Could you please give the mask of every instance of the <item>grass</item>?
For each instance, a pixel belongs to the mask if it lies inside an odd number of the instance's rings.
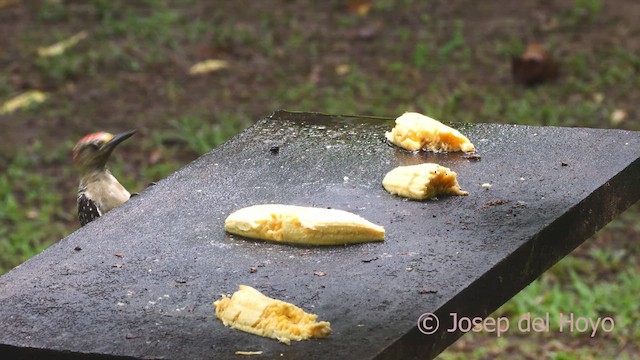
[[[526,343],[546,344],[551,348],[544,352],[539,348],[531,349],[530,358],[543,356],[554,359],[592,359],[609,358],[632,359],[640,349],[640,304],[636,299],[640,289],[640,279],[636,275],[640,260],[640,247],[630,241],[621,245],[614,245],[617,237],[630,233],[638,236],[640,212],[636,204],[569,256],[562,260],[490,316],[496,318],[505,316],[510,319],[511,326],[506,335],[499,339],[493,333],[467,334],[447,351],[440,355],[440,359],[446,360],[471,358],[513,358],[513,347],[521,349],[527,347]],[[529,313],[533,317],[543,318],[549,313],[549,329],[538,333],[521,331],[515,326],[522,317]],[[598,327],[594,337],[590,327],[580,328],[587,324],[579,317],[595,321],[609,317],[613,319],[613,331],[607,332],[607,328]],[[560,330],[560,316],[561,312],[566,320],[573,313],[575,326],[572,330],[566,321]],[[466,349],[467,344],[486,344],[471,350]],[[527,358],[524,351],[518,351],[522,358]]]
[[[232,114],[223,113],[217,115],[217,122],[211,125],[207,120],[202,117],[196,116],[183,116],[176,120],[173,124],[179,139],[182,139],[191,150],[200,155],[205,153],[220,145],[241,131],[249,125],[249,121]]]
[[[32,22],[0,51],[0,61],[10,71],[0,72],[0,97],[3,101],[32,87],[44,90],[53,95],[49,101],[1,120],[8,125],[23,123],[25,131],[40,131],[41,137],[16,138],[15,147],[0,143],[0,273],[5,272],[75,230],[75,177],[70,168],[69,153],[74,141],[85,132],[101,130],[119,131],[135,127],[141,130],[127,151],[114,153],[111,169],[132,191],[139,191],[215,147],[274,109],[394,116],[409,109],[450,121],[569,126],[584,126],[640,130],[635,109],[640,99],[640,61],[631,36],[619,36],[620,31],[631,35],[638,25],[624,22],[601,0],[571,0],[550,10],[524,2],[525,11],[511,16],[494,5],[488,12],[458,8],[456,4],[434,6],[417,1],[376,1],[367,16],[347,13],[339,1],[300,6],[297,2],[250,2],[241,12],[230,2],[210,7],[206,1],[123,1],[92,0],[82,3],[44,0],[24,8]],[[527,311],[536,315],[570,312],[589,317],[615,315],[616,330],[590,340],[579,334],[559,334],[556,326],[548,334],[515,334],[498,339],[488,334],[468,334],[442,355],[442,359],[527,357],[527,352],[554,359],[632,357],[640,348],[640,323],[636,298],[640,290],[637,274],[640,267],[640,211],[636,205],[493,314],[516,319]],[[531,40],[543,41],[562,64],[559,80],[536,88],[522,88],[511,83],[510,58],[519,55]],[[58,57],[37,58],[34,50],[66,38],[84,29],[90,36]],[[191,64],[207,58],[220,58],[230,62],[228,70],[193,78],[185,72]],[[496,13],[496,26],[488,30],[477,24],[476,17]],[[629,112],[628,119],[613,123],[610,116],[618,108]]]
[[[547,313],[551,315],[549,331],[553,333],[566,332],[575,337],[587,337],[592,335],[591,328],[587,331],[580,330],[581,324],[573,329],[559,318],[560,314],[574,314],[576,319],[580,317],[592,319],[611,317],[616,322],[612,332],[608,333],[601,329],[594,335],[610,338],[620,343],[625,343],[638,337],[640,329],[637,325],[640,320],[638,313],[638,304],[633,295],[640,291],[640,280],[634,275],[635,271],[623,270],[606,281],[598,281],[577,272],[569,265],[563,272],[567,280],[566,286],[560,284],[553,272],[535,282],[496,312],[496,316],[510,316],[512,325],[516,323],[521,316],[528,313],[535,317],[544,317]],[[560,262],[559,266],[567,266]]]
[[[470,55],[470,49],[466,46],[463,33],[463,28],[464,24],[462,20],[458,20],[454,21],[455,28],[450,39],[439,48],[438,52],[441,62],[445,63],[449,61],[454,51],[460,50],[464,56],[468,58]]]
[[[602,0],[576,0],[569,14],[570,19],[574,24],[581,20],[591,21],[592,22],[596,20],[601,14],[602,10]]]
[[[60,211],[62,207],[62,194],[53,191],[54,187],[51,177],[44,175],[37,170],[43,163],[51,162],[42,151],[40,146],[36,145],[24,152],[20,152],[3,166],[4,170],[0,174],[0,274],[5,272],[36,254],[66,235],[68,230],[65,226],[69,219],[69,214]]]

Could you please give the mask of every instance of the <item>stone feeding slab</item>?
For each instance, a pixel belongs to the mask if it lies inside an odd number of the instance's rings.
[[[263,351],[254,358],[307,359],[339,358],[348,359],[433,357],[460,336],[460,332],[449,333],[451,311],[461,316],[487,316],[640,197],[640,133],[618,130],[478,124],[456,126],[475,143],[480,159],[462,154],[413,153],[388,145],[383,136],[393,125],[393,119],[327,115],[278,111],[145,191],[122,206],[82,228],[0,278],[0,353],[3,359],[42,356],[65,358],[130,358],[233,359],[236,351]],[[225,216],[239,208],[264,202],[346,209],[386,228],[385,242],[329,247],[304,247],[249,240],[224,232]],[[333,334],[326,339],[295,342],[290,345],[224,327],[215,316],[213,302],[223,294],[234,293],[240,284],[252,286],[269,296],[291,302],[331,323]],[[444,197],[430,201],[407,201],[387,193],[380,184],[385,174],[395,166],[435,162],[454,170],[468,196]],[[416,325],[424,312],[440,316],[440,329],[433,335],[422,334]]]

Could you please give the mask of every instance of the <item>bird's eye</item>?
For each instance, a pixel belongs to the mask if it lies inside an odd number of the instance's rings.
[[[89,154],[93,153],[99,150],[100,146],[98,144],[92,143],[88,143],[78,149],[78,153]]]

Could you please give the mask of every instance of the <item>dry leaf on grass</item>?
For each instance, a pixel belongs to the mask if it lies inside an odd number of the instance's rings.
[[[514,81],[523,85],[528,86],[538,85],[544,82],[557,79],[559,71],[559,65],[546,50],[543,45],[537,43],[533,43],[528,45],[524,52],[518,57],[512,58],[512,73]]]
[[[195,75],[204,74],[217,71],[228,67],[228,62],[224,60],[210,59],[194,64],[189,70],[189,75]]]
[[[162,149],[158,148],[153,148],[155,149],[152,149],[148,157],[148,162],[152,165],[158,164],[163,158],[163,153]]]
[[[624,110],[620,109],[617,109],[612,112],[610,116],[610,120],[613,125],[617,125],[623,122],[627,119],[628,115],[628,113]]]
[[[337,75],[342,76],[343,76],[349,73],[351,69],[349,65],[347,64],[340,64],[335,67],[335,71]]]
[[[373,0],[349,0],[348,4],[347,5],[347,9],[349,12],[363,16],[367,15],[371,9]]]
[[[68,49],[87,37],[88,35],[87,31],[82,31],[67,39],[59,42],[47,47],[42,47],[38,48],[37,52],[40,57],[48,57],[57,56],[62,54]]]
[[[47,98],[46,94],[40,91],[35,90],[31,90],[26,92],[11,99],[5,102],[0,109],[0,115],[13,113],[17,110],[28,107],[30,105],[44,102]]]
[[[22,4],[20,0],[0,0],[0,9],[5,8],[16,7]]]

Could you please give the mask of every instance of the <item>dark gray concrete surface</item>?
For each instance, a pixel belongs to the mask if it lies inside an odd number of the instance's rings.
[[[450,311],[463,316],[486,315],[498,307],[640,197],[640,133],[612,130],[479,124],[460,127],[476,146],[481,161],[469,159],[460,154],[410,153],[386,144],[383,133],[392,127],[393,120],[359,117],[336,117],[313,114],[277,112],[230,141],[202,157],[0,278],[0,357],[110,358],[118,356],[142,358],[215,359],[236,358],[235,350],[264,351],[262,358],[293,359],[430,358],[461,335],[442,331],[450,327]],[[244,239],[224,233],[225,216],[237,208],[262,203],[278,203],[347,209],[387,228],[385,242],[321,248],[292,246]],[[294,342],[290,346],[225,327],[215,317],[213,303],[221,293],[234,293],[240,284],[250,285],[272,297],[289,301],[331,323],[334,332],[328,339]],[[382,177],[395,166],[434,161],[457,171],[461,187],[471,193],[466,197],[441,197],[438,201],[414,202],[389,195],[381,186]],[[419,316],[430,311],[440,316],[440,331],[433,335],[422,335],[415,326]],[[487,191],[481,183],[493,184]]]

